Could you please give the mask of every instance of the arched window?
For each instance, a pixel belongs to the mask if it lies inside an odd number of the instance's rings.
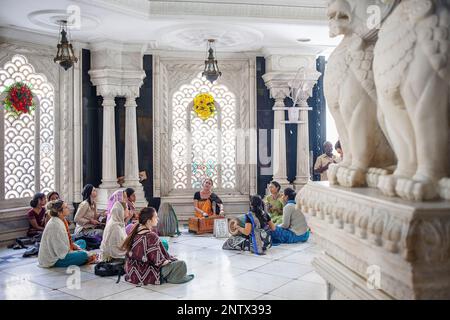
[[[54,117],[54,88],[47,80],[45,76],[36,73],[33,66],[28,62],[26,56],[16,55],[0,69],[0,93],[4,91],[7,86],[19,81],[26,83],[31,86],[33,92],[39,99],[39,105],[32,115],[24,114],[17,118],[3,111],[0,117],[3,124],[0,134],[3,138],[2,147],[3,173],[0,183],[2,200],[28,198],[38,191],[46,193],[55,188],[55,168]]]
[[[174,94],[172,98],[172,154],[173,190],[188,190],[200,188],[202,179],[207,176],[213,179],[215,189],[233,191],[236,187],[236,97],[225,85],[213,85],[199,74],[190,84],[183,85]],[[213,117],[205,121],[199,118],[189,106],[195,96],[203,92],[210,92],[220,106]]]

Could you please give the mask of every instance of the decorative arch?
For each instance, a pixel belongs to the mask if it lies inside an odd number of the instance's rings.
[[[55,189],[55,108],[54,104],[55,94],[54,86],[48,81],[45,75],[37,73],[24,55],[14,55],[0,70],[0,92],[4,91],[6,87],[19,80],[31,86],[33,92],[38,98],[40,103],[32,115],[24,114],[17,118],[3,111],[0,118],[3,125],[0,134],[3,138],[2,158],[4,170],[0,183],[3,199],[18,199],[31,197],[36,191],[47,192]]]
[[[202,77],[200,72],[190,83],[181,85],[172,95],[171,148],[172,177],[172,189],[177,190],[186,190],[199,189],[202,179],[207,176],[212,178],[216,189],[223,190],[236,190],[236,130],[237,126],[236,95],[224,85],[214,85]],[[196,95],[203,92],[210,92],[220,106],[213,117],[205,121],[198,118],[190,107],[190,103]]]

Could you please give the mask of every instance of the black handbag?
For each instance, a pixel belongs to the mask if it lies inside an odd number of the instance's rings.
[[[121,276],[125,274],[124,266],[124,262],[122,261],[117,261],[115,262],[101,262],[96,265],[94,269],[94,271],[95,275],[103,277],[114,276],[118,276],[118,279],[116,283],[119,283]]]

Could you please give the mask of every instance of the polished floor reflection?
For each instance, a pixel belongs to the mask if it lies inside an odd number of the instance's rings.
[[[9,257],[0,264],[0,299],[63,299],[104,299],[151,300],[184,299],[192,300],[201,299],[230,299],[262,300],[311,299],[326,299],[326,286],[324,281],[313,269],[310,263],[319,250],[314,244],[314,237],[307,243],[274,247],[264,256],[256,256],[247,252],[243,253],[221,250],[224,239],[217,239],[211,236],[195,236],[185,231],[179,238],[170,238],[170,253],[187,262],[189,272],[195,274],[195,279],[188,283],[180,285],[165,284],[158,286],[137,287],[122,280],[119,284],[115,283],[117,277],[101,278],[94,275],[94,265],[82,266],[76,278],[70,274],[70,270],[62,269],[42,269],[37,266],[37,258],[17,258],[19,251],[0,248],[0,258]]]

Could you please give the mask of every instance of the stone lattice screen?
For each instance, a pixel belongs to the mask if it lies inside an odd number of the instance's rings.
[[[174,94],[172,100],[173,109],[172,116],[172,143],[173,183],[174,189],[199,189],[202,179],[207,176],[213,179],[215,188],[224,189],[234,189],[236,185],[236,101],[235,96],[225,85],[214,85],[199,75],[188,84],[183,85]],[[205,121],[197,117],[190,104],[195,96],[203,92],[210,92],[220,106],[214,116]]]
[[[0,69],[0,93],[4,91],[7,86],[19,81],[23,82],[31,86],[33,92],[39,99],[39,107],[31,114],[24,114],[17,118],[2,111],[0,119],[3,123],[1,135],[3,148],[0,148],[3,152],[2,156],[4,163],[4,172],[0,184],[4,192],[3,200],[8,199],[17,199],[31,197],[37,191],[46,193],[55,189],[55,168],[54,113],[54,88],[47,80],[45,76],[36,73],[32,65],[28,63],[27,58],[22,55],[16,55]]]

